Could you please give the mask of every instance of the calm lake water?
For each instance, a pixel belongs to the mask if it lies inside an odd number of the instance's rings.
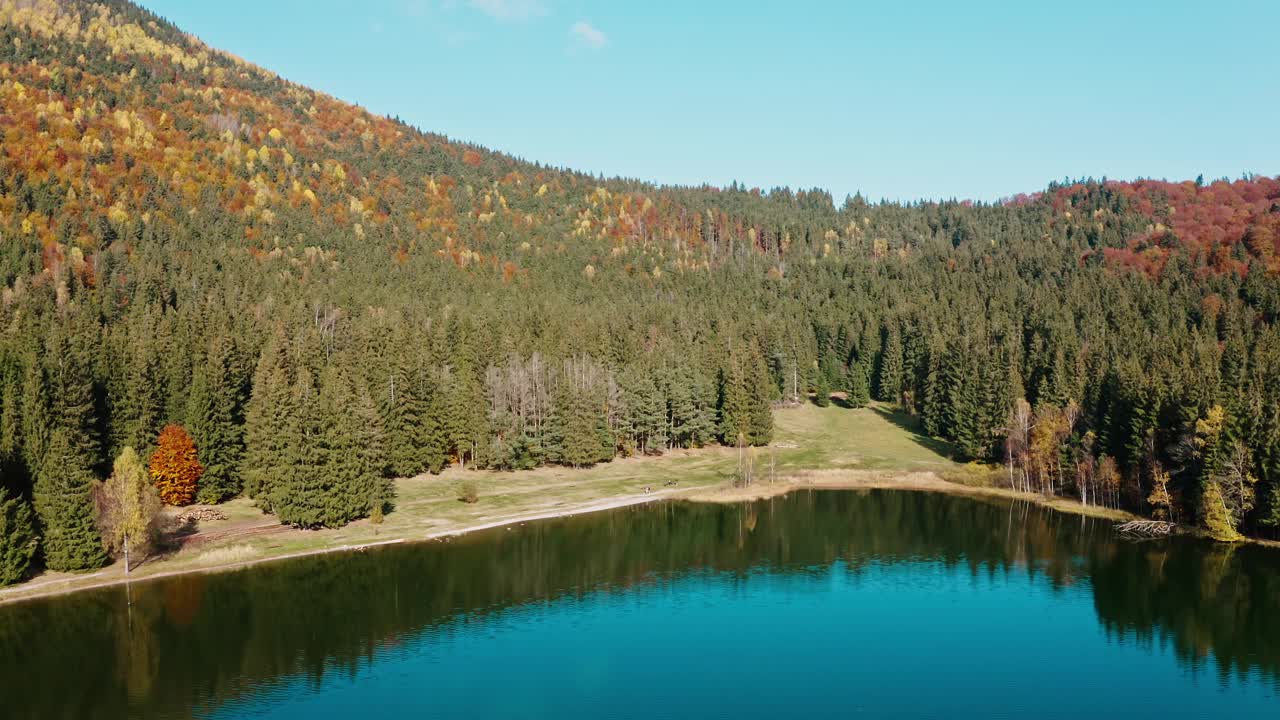
[[[1280,551],[1179,540],[1133,543],[1115,540],[1110,524],[1009,503],[919,493],[816,491],[744,505],[659,504],[483,532],[445,543],[387,547],[361,554],[319,556],[227,573],[134,584],[131,607],[122,587],[0,608],[0,716],[7,718],[389,718],[948,717],[1280,717]]]

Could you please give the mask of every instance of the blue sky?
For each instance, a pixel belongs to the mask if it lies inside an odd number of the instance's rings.
[[[1051,180],[1086,176],[1191,178],[1280,173],[1280,1],[1142,2],[1079,0],[1067,3],[1015,2],[588,2],[584,0],[217,0],[141,0],[145,6],[205,40],[289,78],[429,130],[553,165],[662,182],[829,188],[837,200],[859,189],[871,199],[957,198],[992,199],[1042,188]]]

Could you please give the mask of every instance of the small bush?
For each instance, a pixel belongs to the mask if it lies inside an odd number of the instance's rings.
[[[953,470],[942,473],[942,479],[954,483],[971,487],[994,488],[1009,488],[1010,484],[1006,472],[1001,467],[974,462],[970,462]]]
[[[479,501],[479,491],[477,482],[472,479],[468,479],[461,482],[459,486],[459,500],[465,503],[473,504]]]

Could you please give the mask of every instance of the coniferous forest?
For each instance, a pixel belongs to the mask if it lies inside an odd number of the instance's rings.
[[[377,117],[212,48],[127,1],[0,0],[0,584],[17,581],[37,567],[78,571],[106,563],[101,491],[122,454],[137,453],[167,503],[215,503],[243,494],[290,525],[328,528],[395,508],[391,480],[446,467],[520,469],[551,463],[577,467],[674,448],[770,443],[772,404],[840,390],[856,405],[875,400],[901,405],[962,458],[997,464],[1007,485],[1205,527],[1217,537],[1278,536],[1280,503],[1280,178],[1178,181],[1066,181],[997,203],[836,201],[824,190],[660,186],[540,165]]]

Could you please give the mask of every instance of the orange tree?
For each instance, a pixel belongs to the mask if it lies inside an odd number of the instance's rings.
[[[198,481],[205,470],[198,460],[196,447],[191,437],[182,426],[170,424],[163,428],[157,440],[157,446],[150,460],[149,471],[162,499],[166,504],[179,506],[189,504],[195,496]]]

